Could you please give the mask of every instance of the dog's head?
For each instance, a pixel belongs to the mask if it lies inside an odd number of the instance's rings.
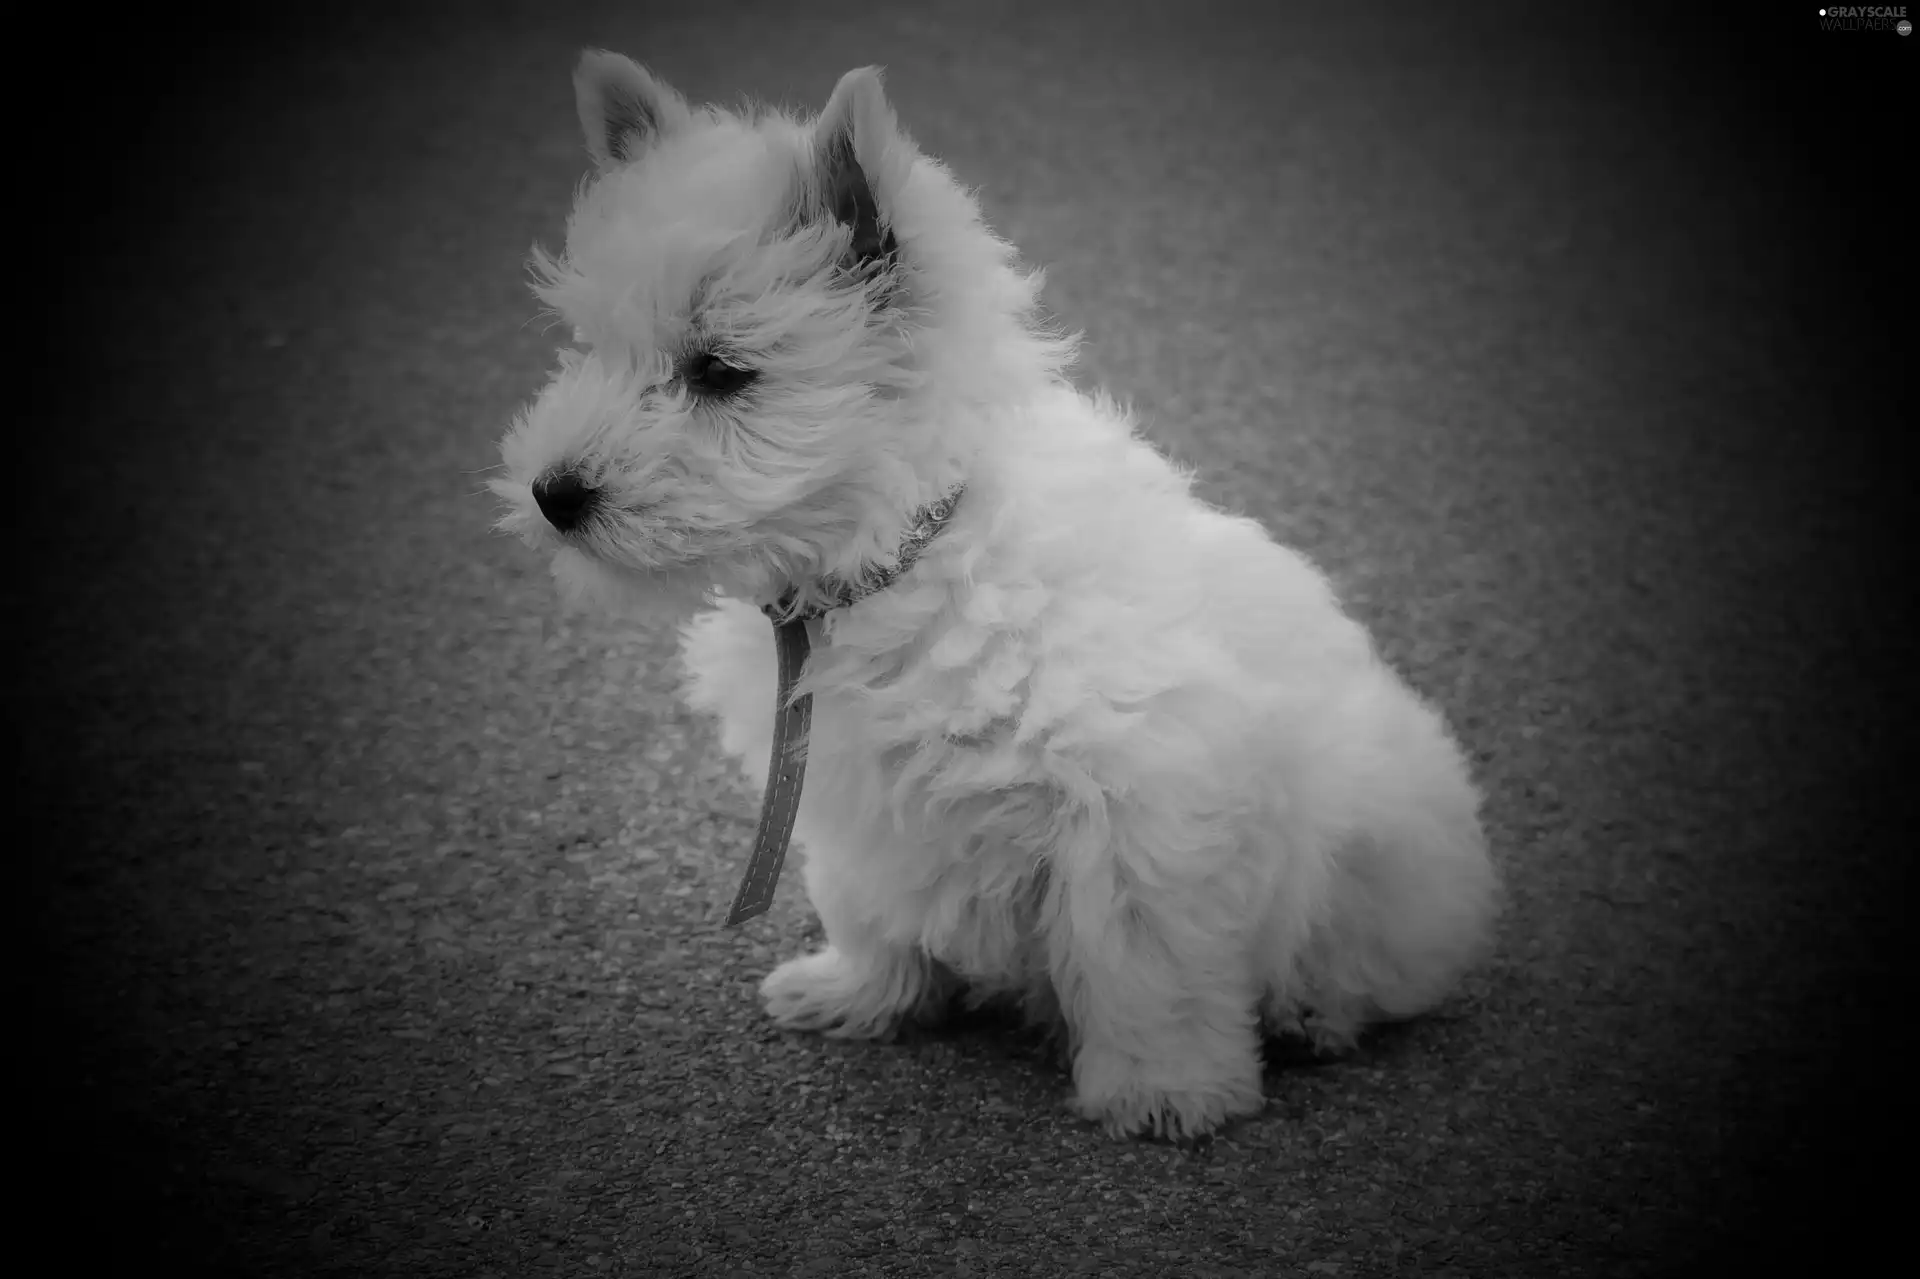
[[[951,428],[967,405],[1005,395],[1057,372],[1066,349],[1028,323],[1040,280],[1014,269],[1009,248],[982,225],[975,203],[900,130],[874,68],[849,71],[811,124],[774,112],[696,108],[627,58],[589,51],[575,75],[579,114],[597,171],[580,192],[559,258],[535,249],[536,291],[576,338],[547,385],[502,442],[506,475],[491,486],[510,505],[501,527],[559,552],[555,572],[572,588],[634,581],[699,591],[712,585],[763,600],[888,557],[915,508],[962,477],[970,444]]]

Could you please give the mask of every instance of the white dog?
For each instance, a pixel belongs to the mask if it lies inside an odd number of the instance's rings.
[[[555,573],[570,593],[718,601],[684,630],[690,704],[718,715],[722,745],[763,781],[776,718],[775,636],[762,607],[812,638],[794,708],[812,702],[810,762],[795,832],[827,947],[779,966],[762,986],[768,1011],[783,1026],[875,1038],[940,1014],[954,996],[1011,998],[1067,1034],[1078,1112],[1116,1132],[1195,1136],[1262,1107],[1261,1020],[1342,1048],[1368,1020],[1414,1015],[1439,1000],[1486,946],[1497,893],[1464,760],[1439,716],[1387,668],[1316,570],[1249,520],[1211,509],[1108,399],[1081,395],[1063,377],[1072,344],[1037,327],[1038,273],[1023,273],[952,176],[901,132],[872,68],[846,74],[815,122],[694,107],[626,58],[593,51],[575,75],[580,114],[598,174],[579,196],[562,258],[536,253],[541,297],[573,326],[578,344],[504,441],[506,528],[556,551]]]

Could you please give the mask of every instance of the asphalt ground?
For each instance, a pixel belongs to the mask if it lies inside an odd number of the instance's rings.
[[[1813,14],[1557,13],[1538,6],[632,4],[140,20],[19,46],[15,199],[28,215],[12,261],[31,400],[17,430],[8,698],[21,953],[13,972],[22,1224],[74,1273],[499,1276],[624,1274],[1635,1275],[1793,1264],[1847,1274],[1902,1231],[1898,1173],[1911,1130],[1898,1001],[1913,810],[1905,740],[1911,396],[1912,112],[1917,39],[1816,29]],[[558,614],[542,564],[490,530],[493,441],[551,361],[523,269],[532,242],[554,243],[582,168],[568,71],[590,43],[641,57],[693,98],[821,103],[840,71],[881,62],[906,127],[980,191],[990,221],[1050,271],[1050,305],[1088,340],[1080,377],[1126,396],[1212,501],[1252,514],[1325,565],[1391,660],[1446,710],[1474,757],[1509,898],[1498,955],[1445,1010],[1323,1065],[1274,1049],[1266,1113],[1196,1147],[1111,1142],[1064,1112],[1068,1081],[1020,1033],[988,1019],[881,1047],[780,1034],[757,1011],[757,979],[819,936],[797,884],[745,929],[719,926],[758,803],[671,694],[666,631]]]

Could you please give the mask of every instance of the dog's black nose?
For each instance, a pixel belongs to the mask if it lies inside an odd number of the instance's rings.
[[[580,523],[592,504],[596,491],[581,482],[577,475],[569,472],[544,476],[536,480],[531,486],[534,499],[545,518],[558,530],[564,533],[570,531]]]

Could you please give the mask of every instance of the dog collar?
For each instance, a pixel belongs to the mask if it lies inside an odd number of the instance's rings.
[[[829,590],[827,602],[817,602],[796,610],[797,589],[790,589],[774,603],[763,606],[763,612],[778,626],[788,622],[816,620],[839,608],[846,607],[886,588],[906,572],[950,520],[965,490],[964,483],[916,511],[892,564],[868,567],[856,580],[839,583]]]
[[[806,624],[883,590],[906,572],[950,520],[966,487],[962,484],[917,511],[892,564],[870,568],[853,581],[840,583],[828,592],[828,601],[797,607],[797,590],[789,590],[776,602],[762,607],[775,629],[778,677],[772,753],[755,841],[743,878],[725,922],[735,926],[769,909],[790,842],[802,790],[811,720],[811,694],[794,696],[811,648]]]

